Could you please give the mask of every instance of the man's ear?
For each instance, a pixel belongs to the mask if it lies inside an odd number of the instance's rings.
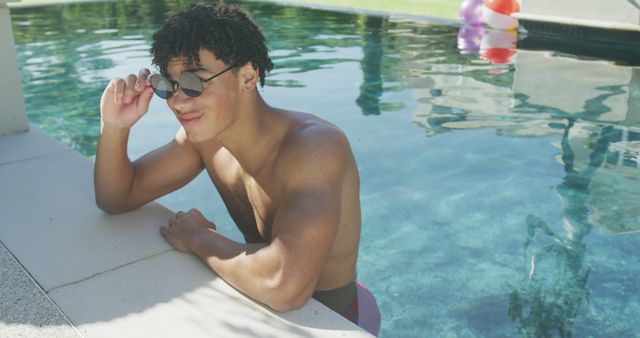
[[[240,76],[241,85],[243,89],[252,90],[252,91],[256,89],[257,84],[259,80],[259,70],[256,65],[255,69],[252,62],[248,62],[240,67],[238,72]]]

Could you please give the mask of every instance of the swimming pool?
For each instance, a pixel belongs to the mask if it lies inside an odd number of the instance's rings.
[[[640,330],[640,287],[640,214],[635,210],[640,203],[640,69],[551,51],[472,49],[478,37],[453,25],[435,24],[398,17],[379,17],[250,2],[246,6],[268,36],[275,66],[262,93],[272,105],[316,113],[341,127],[349,137],[360,168],[363,227],[358,273],[378,299],[383,319],[381,337],[476,337],[557,336],[634,337]],[[30,121],[90,158],[94,154],[99,125],[98,98],[109,79],[149,65],[149,38],[168,10],[182,7],[187,1],[142,1],[90,3],[11,9],[25,101]],[[171,209],[199,208],[235,240],[242,239],[205,176],[200,176],[189,186],[160,200]],[[134,158],[172,139],[178,124],[162,101],[154,97],[150,111],[132,131],[130,153]],[[495,34],[490,37],[510,44],[513,36]],[[495,64],[487,59],[507,56],[507,63]]]

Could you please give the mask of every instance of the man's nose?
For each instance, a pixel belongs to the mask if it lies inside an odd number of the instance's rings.
[[[179,88],[167,101],[169,105],[177,111],[188,111],[188,108],[194,103],[194,98],[187,95]]]

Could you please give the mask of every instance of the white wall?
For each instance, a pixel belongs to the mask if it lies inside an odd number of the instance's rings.
[[[28,128],[27,119],[21,87],[21,83],[18,68],[10,16],[9,9],[6,4],[8,2],[20,2],[15,0],[0,0],[0,72],[1,76],[0,87],[0,135],[18,132],[25,132]]]

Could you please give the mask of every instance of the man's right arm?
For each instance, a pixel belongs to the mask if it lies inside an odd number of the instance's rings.
[[[127,144],[128,130],[110,130],[105,128],[100,137],[96,159],[94,177],[94,182],[97,205],[104,211],[114,214],[130,211],[170,192],[174,191],[187,184],[203,170],[203,165],[197,152],[187,139],[183,129],[179,131],[175,139],[164,146],[149,153],[132,163],[127,156]]]
[[[138,76],[130,75],[125,79],[116,78],[110,82],[103,94],[101,101],[101,131],[97,149],[94,173],[94,183],[96,203],[102,210],[113,214],[126,212],[134,209],[185,185],[202,171],[203,166],[198,153],[187,139],[183,128],[178,133],[175,139],[166,145],[149,153],[132,163],[128,158],[127,149],[129,130],[147,111],[153,92],[148,85],[149,70],[143,68]]]

